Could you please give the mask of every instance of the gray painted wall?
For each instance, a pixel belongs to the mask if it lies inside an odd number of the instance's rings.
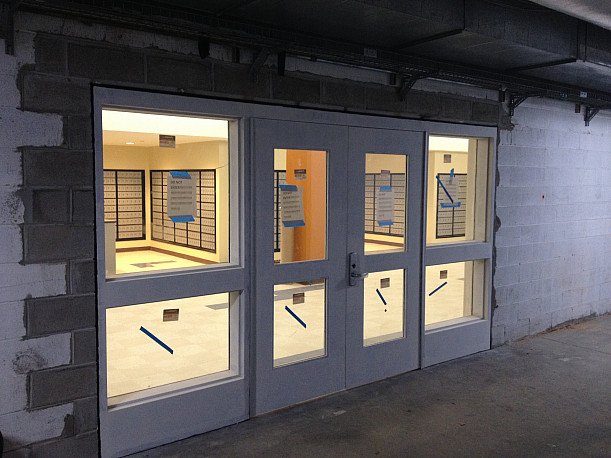
[[[611,253],[611,118],[608,113],[595,117],[589,127],[585,127],[582,114],[575,114],[573,104],[544,100],[529,100],[518,107],[512,120],[515,126],[511,131],[501,131],[498,149],[498,178],[496,197],[496,213],[501,226],[496,233],[496,269],[494,279],[496,302],[493,318],[493,345],[540,332],[570,320],[611,311],[611,270],[609,260]]]

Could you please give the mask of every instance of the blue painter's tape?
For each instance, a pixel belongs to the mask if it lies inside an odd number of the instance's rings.
[[[378,221],[378,225],[381,226],[390,226],[394,224],[394,222],[392,221]]]
[[[169,171],[170,175],[175,178],[184,178],[189,179],[191,178],[188,172],[184,171]]]
[[[292,227],[305,226],[305,222],[302,220],[295,220],[291,221],[284,221],[282,222],[284,227]]]
[[[194,222],[195,221],[193,216],[188,215],[186,216],[174,216],[170,217],[173,223],[192,222]]]
[[[279,185],[279,188],[284,191],[297,191],[297,186],[295,185],[281,185],[283,184]]]
[[[285,310],[291,314],[304,328],[306,328],[306,324],[287,306],[285,306]]]
[[[173,350],[149,331],[143,327],[141,325],[140,330],[165,349],[171,354],[173,354]]]
[[[429,296],[431,296],[447,284],[447,282],[445,282],[442,284],[430,293],[429,292]]]
[[[308,280],[309,281],[307,281],[310,286],[312,286],[312,282]]]
[[[450,177],[451,183],[454,177],[454,168],[452,168],[450,173]]]
[[[456,208],[461,207],[461,202],[458,202],[454,204],[450,204],[440,203],[440,204],[442,208]]]
[[[380,186],[380,191],[388,192],[392,190],[392,187],[390,186]]]
[[[387,303],[384,298],[380,291],[378,290],[380,289],[376,289],[376,291],[378,295],[382,301],[385,306],[387,305]]]
[[[453,199],[452,198],[443,184],[439,178],[438,174],[436,177],[436,178],[439,183],[442,187],[444,191],[452,203],[454,203]]]

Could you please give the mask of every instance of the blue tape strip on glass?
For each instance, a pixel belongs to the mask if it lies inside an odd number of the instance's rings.
[[[429,296],[431,296],[447,284],[447,282],[445,282],[442,284],[430,293],[429,292]]]
[[[171,219],[173,223],[192,222],[194,222],[195,221],[193,216],[188,215],[186,216],[171,216],[170,219]]]
[[[284,191],[297,191],[297,186],[295,185],[281,185],[283,184],[279,185],[279,188]]]
[[[454,168],[452,168],[450,173],[450,177],[451,183],[454,177]]]
[[[391,191],[392,189],[392,187],[390,186],[380,186],[380,191]]]
[[[444,191],[452,203],[454,203],[453,199],[450,195],[445,187],[441,181],[438,175],[436,176],[437,180],[442,187]]]
[[[440,203],[440,204],[442,208],[457,208],[461,206],[461,202],[458,202],[454,204],[450,204]]]
[[[170,353],[173,354],[173,350],[167,345],[155,336],[149,331],[148,330],[141,326],[140,329],[143,333],[150,337],[150,338],[156,342]]]
[[[184,171],[169,171],[170,175],[175,178],[185,178],[189,179],[191,178],[188,172]]]
[[[291,221],[283,221],[283,226],[286,227],[294,227],[305,226],[305,222],[302,220],[295,220]]]
[[[306,324],[287,306],[285,306],[285,310],[289,313],[305,328],[306,328]]]
[[[390,226],[394,224],[394,222],[392,221],[378,221],[378,225],[381,226]]]
[[[384,305],[387,305],[387,303],[384,298],[380,291],[376,287],[376,291],[378,295],[382,301]]]

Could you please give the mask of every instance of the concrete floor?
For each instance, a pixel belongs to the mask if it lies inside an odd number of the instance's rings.
[[[309,457],[314,456],[515,457],[611,457],[611,315],[607,315],[475,355],[371,384],[265,415],[228,427],[134,455],[138,457]]]

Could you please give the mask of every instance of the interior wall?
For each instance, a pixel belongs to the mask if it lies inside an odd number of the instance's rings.
[[[294,242],[293,237],[293,228],[282,228],[282,221],[279,221],[281,234],[280,245],[280,252],[274,252],[274,262],[288,262],[292,261],[292,247]],[[274,170],[282,170],[286,171],[286,161],[287,149],[274,149]]]
[[[293,228],[293,261],[301,261],[319,259],[324,259],[326,255],[327,183],[327,160],[325,151],[288,150],[286,156],[286,181],[288,185],[295,185],[303,188],[303,205],[306,225]],[[306,169],[306,176],[304,180],[295,181],[295,173],[296,169]]]
[[[104,150],[104,168],[113,169],[130,169],[145,170],[145,206],[146,240],[120,241],[116,243],[116,248],[154,247],[204,259],[214,262],[226,262],[228,258],[229,229],[228,220],[229,213],[228,202],[229,191],[228,152],[228,141],[211,141],[205,142],[179,144],[173,148],[127,146],[107,145]],[[151,240],[151,221],[150,170],[163,170],[186,169],[216,169],[216,217],[217,253],[211,253],[207,251]]]

